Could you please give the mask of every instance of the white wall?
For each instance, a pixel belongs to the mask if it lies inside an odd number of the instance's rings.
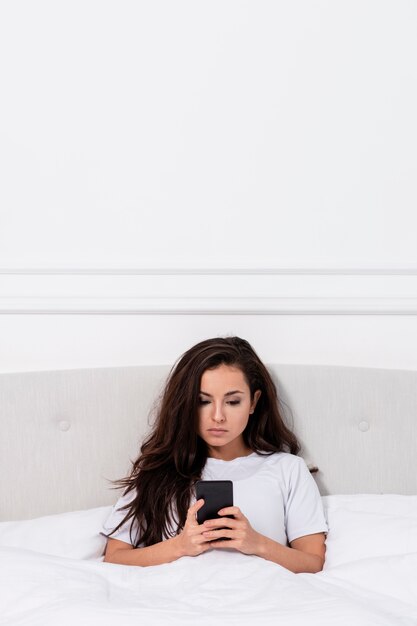
[[[416,169],[417,111],[417,5],[406,1],[322,1],[165,0],[131,1],[75,0],[68,2],[22,0],[0,4],[0,267],[0,371],[171,361],[195,341],[213,334],[237,333],[250,339],[267,361],[322,362],[417,368]],[[197,276],[185,280],[180,268],[204,270]],[[159,268],[171,268],[173,280],[164,280]],[[258,267],[259,275],[230,272]],[[195,315],[200,306],[208,314]],[[203,273],[217,267],[219,274]]]
[[[1,318],[1,348],[0,371],[4,372],[151,364],[171,364],[194,343],[212,336],[236,334],[247,339],[266,363],[314,363],[417,370],[417,325],[415,316],[376,316],[278,316],[105,316],[7,316]]]

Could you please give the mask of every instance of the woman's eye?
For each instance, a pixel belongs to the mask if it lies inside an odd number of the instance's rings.
[[[238,405],[240,404],[240,400],[233,400],[226,402],[230,405],[234,405],[232,406]],[[199,399],[199,405],[206,405],[210,403],[211,402],[207,400]]]

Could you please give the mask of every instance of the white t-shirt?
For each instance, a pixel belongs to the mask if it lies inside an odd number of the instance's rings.
[[[298,456],[282,452],[266,456],[262,456],[254,452],[247,456],[227,461],[209,457],[203,470],[201,480],[233,480],[233,501],[247,519],[254,530],[284,545],[300,537],[311,534],[328,531],[319,490],[303,459]],[[120,497],[103,526],[104,533],[109,534],[122,520],[128,511],[118,509],[134,499],[136,491],[132,490],[129,494]],[[130,533],[131,518],[111,537],[131,544]],[[194,493],[189,506],[197,501]],[[136,527],[134,524],[132,534],[134,539]]]

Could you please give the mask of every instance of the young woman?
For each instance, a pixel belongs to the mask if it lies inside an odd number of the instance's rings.
[[[145,440],[128,477],[114,482],[125,489],[104,525],[102,534],[108,538],[104,561],[113,563],[144,566],[167,563],[184,556],[195,556],[220,548],[257,556],[274,562],[294,572],[318,572],[323,568],[327,527],[318,488],[302,458],[297,456],[300,446],[295,436],[285,425],[280,411],[276,388],[267,369],[248,342],[238,337],[208,339],[199,343],[183,354],[169,374],[152,431]],[[195,484],[199,480],[233,480],[234,506],[219,511],[219,516],[233,515],[197,524],[196,512],[204,505],[204,500],[195,501]]]

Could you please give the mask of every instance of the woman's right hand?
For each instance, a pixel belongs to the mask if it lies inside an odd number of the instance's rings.
[[[198,524],[196,517],[197,512],[204,504],[204,499],[201,499],[196,502],[188,509],[186,522],[182,531],[177,537],[181,550],[183,556],[196,556],[210,549],[210,540],[203,536],[202,533],[208,529],[202,524]]]

